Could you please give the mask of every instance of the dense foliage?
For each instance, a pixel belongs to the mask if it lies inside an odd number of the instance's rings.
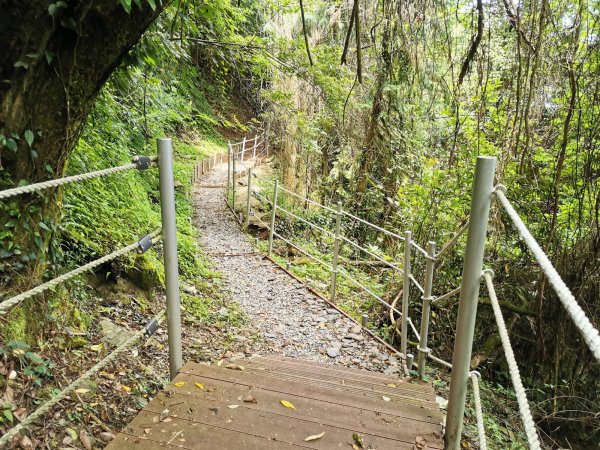
[[[440,245],[457,230],[468,214],[470,184],[476,155],[492,155],[498,158],[497,181],[508,186],[508,195],[595,324],[600,318],[598,258],[600,249],[598,129],[598,23],[596,2],[540,1],[515,2],[449,1],[327,2],[316,0],[304,3],[304,22],[296,2],[272,6],[273,19],[264,25],[268,33],[261,41],[266,48],[255,58],[275,61],[271,83],[263,93],[271,108],[268,114],[280,139],[281,175],[285,183],[300,193],[330,204],[339,199],[365,219],[400,230],[410,229],[422,245],[432,238]],[[599,368],[527,250],[501,210],[494,207],[486,264],[495,270],[505,314],[541,427],[554,437],[569,430],[596,428]],[[481,305],[473,363],[489,378],[506,381],[506,368],[489,307]],[[451,355],[456,308],[450,304],[438,310],[432,329],[433,346]],[[433,289],[439,294],[456,286],[461,273],[461,248],[444,260]],[[350,230],[357,240],[393,255],[400,246],[357,225]],[[574,431],[577,437],[597,442],[598,436]],[[420,300],[415,296],[413,305],[418,314]]]

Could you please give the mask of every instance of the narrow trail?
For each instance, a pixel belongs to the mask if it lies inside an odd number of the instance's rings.
[[[242,231],[224,201],[224,193],[227,180],[227,164],[220,164],[212,171],[202,177],[193,190],[195,211],[194,221],[201,234],[200,241],[204,251],[214,261],[214,267],[223,274],[225,294],[230,300],[238,303],[249,318],[250,326],[254,328],[261,339],[246,345],[246,353],[265,355],[269,354],[317,361],[383,372],[387,374],[402,373],[400,360],[391,354],[389,350],[354,323],[308,290],[304,285],[287,274],[268,259],[259,254]]]

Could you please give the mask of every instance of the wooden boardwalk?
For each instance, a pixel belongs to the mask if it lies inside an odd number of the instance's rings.
[[[431,385],[402,382],[394,377],[361,370],[277,357],[261,358],[237,361],[233,366],[225,363],[221,367],[187,363],[170,385],[144,408],[140,413],[106,448],[112,450],[139,450],[165,448],[237,450],[264,449],[438,449],[442,448],[442,417]],[[306,438],[323,434],[313,441]]]

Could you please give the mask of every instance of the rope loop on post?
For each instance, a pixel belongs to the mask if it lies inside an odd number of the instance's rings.
[[[473,392],[478,433],[480,448],[480,450],[487,450],[487,439],[486,439],[481,402],[479,382],[481,378],[480,372],[476,371],[470,371],[469,375],[471,379],[473,387]]]

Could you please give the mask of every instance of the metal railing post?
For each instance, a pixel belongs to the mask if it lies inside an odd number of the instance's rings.
[[[402,301],[401,334],[401,351],[406,358],[407,352],[408,326],[409,295],[410,291],[411,256],[411,251],[412,247],[411,240],[412,235],[410,231],[405,231],[404,235],[405,239],[404,244],[404,254],[403,277],[403,296]]]
[[[235,215],[236,205],[236,158],[235,153],[233,153],[232,158],[232,208]]]
[[[272,253],[273,239],[275,223],[276,215],[277,204],[278,188],[278,180],[274,180],[274,186],[272,202],[272,211],[271,216],[269,236],[268,247],[268,256],[270,257]]]
[[[251,196],[252,174],[252,168],[251,166],[248,170],[248,182],[247,180],[248,186],[247,198],[246,207],[246,219],[245,224],[247,229],[249,226],[250,221],[251,201]]]
[[[174,379],[182,365],[181,326],[181,315],[180,308],[178,262],[176,227],[176,219],[174,189],[173,158],[172,140],[168,138],[157,139],[160,194],[160,202],[161,208],[165,279],[167,311],[169,358],[170,380]]]
[[[256,152],[258,139],[258,135],[255,135],[253,149],[253,162],[255,161],[256,157]]]
[[[246,148],[246,137],[244,136],[242,143],[241,157],[240,160],[242,163],[244,160],[244,156]]]
[[[433,279],[435,260],[435,253],[436,245],[434,241],[428,242],[427,250],[428,258],[426,264],[426,271],[424,287],[421,322],[420,331],[420,341],[418,349],[418,374],[419,378],[423,379],[425,371],[426,361],[429,350],[427,346],[428,338],[428,333],[430,317],[430,308],[432,299]]]
[[[229,203],[230,190],[231,178],[231,174],[232,146],[230,142],[228,144],[228,156],[227,160],[228,164],[227,175],[226,198],[227,203]]]
[[[496,158],[479,156],[477,160],[473,185],[470,216],[463,269],[453,357],[446,427],[444,439],[446,450],[459,450],[463,425],[465,404],[468,384],[469,372],[481,277],[493,184],[496,162]]]
[[[338,269],[337,269],[339,253],[340,245],[341,241],[340,236],[341,219],[342,203],[337,201],[336,215],[335,236],[333,259],[332,262],[331,285],[331,302],[334,303],[336,302],[336,297],[337,281]]]

